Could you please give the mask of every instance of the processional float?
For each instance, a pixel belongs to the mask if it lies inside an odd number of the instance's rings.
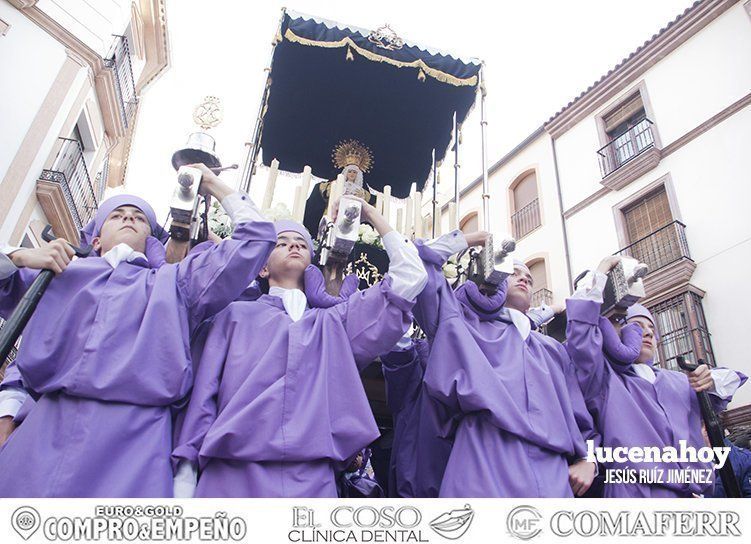
[[[483,226],[490,231],[487,177],[485,95],[482,78],[482,62],[476,59],[465,59],[403,40],[387,25],[372,31],[283,9],[274,40],[263,92],[241,176],[243,190],[249,191],[259,164],[269,167],[263,207],[272,205],[279,171],[302,173],[302,181],[295,189],[293,213],[319,240],[319,259],[339,259],[354,247],[349,256],[351,265],[359,261],[358,275],[370,284],[378,280],[387,266],[385,254],[354,243],[358,216],[356,206],[346,200],[347,186],[366,189],[361,196],[376,206],[399,231],[409,237],[435,236],[441,231],[437,190],[439,168],[452,145],[454,162],[454,196],[448,207],[449,228],[457,228],[459,213],[459,151],[462,127],[480,92],[483,184]],[[330,203],[343,194],[342,208],[349,213],[332,224]],[[423,218],[423,196],[427,189],[432,191],[432,210]],[[344,175],[348,166],[354,166],[361,183]],[[322,179],[311,191],[311,176]],[[379,272],[368,274],[374,265]]]

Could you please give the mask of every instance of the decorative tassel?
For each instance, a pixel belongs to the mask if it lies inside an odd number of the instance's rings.
[[[351,49],[349,45],[347,47],[346,60],[349,61],[354,61],[354,57]]]
[[[423,71],[421,67],[418,74],[418,80],[424,82],[426,79],[426,75],[424,71]]]

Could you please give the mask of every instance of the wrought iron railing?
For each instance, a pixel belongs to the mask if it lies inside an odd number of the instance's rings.
[[[540,211],[539,206],[539,199],[536,198],[513,214],[511,217],[513,233],[514,238],[519,239],[535,229],[541,225]]]
[[[97,174],[94,182],[94,186],[96,191],[96,197],[98,202],[102,202],[107,186],[108,177],[109,171],[109,156],[104,157],[100,171]]]
[[[116,35],[111,54],[105,61],[105,65],[114,70],[116,92],[118,94],[121,118],[125,127],[127,128],[132,119],[137,103],[137,99],[134,79],[128,40],[126,36],[122,36]]]
[[[632,257],[648,265],[650,274],[666,266],[682,259],[691,259],[685,233],[685,225],[677,220],[664,226],[652,233],[619,250],[615,255],[624,255]]]
[[[43,170],[40,179],[59,184],[63,192],[71,216],[77,228],[81,229],[89,222],[97,209],[98,203],[83,154],[83,150],[78,140],[66,138],[58,138],[59,149],[54,162],[52,168]]]
[[[16,343],[11,349],[5,361],[0,361],[0,382],[4,377],[7,366],[11,364],[16,358],[21,339],[19,338]],[[0,331],[5,324],[5,320],[0,317]]]
[[[687,292],[650,307],[649,309],[655,319],[659,334],[658,348],[655,359],[664,367],[673,370],[679,370],[677,363],[678,356],[686,357],[691,362],[697,362],[700,358],[711,367],[716,366],[711,341],[711,335],[708,329],[700,299],[694,292]]]
[[[540,288],[532,293],[531,298],[531,307],[538,307],[544,304],[548,305],[552,304],[553,300],[553,292],[545,288]]]
[[[607,176],[648,149],[654,146],[655,141],[652,128],[653,122],[644,117],[632,127],[622,134],[616,137],[609,143],[597,151],[600,164],[601,172],[603,179]]]

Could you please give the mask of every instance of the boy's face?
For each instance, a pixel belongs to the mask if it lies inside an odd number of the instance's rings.
[[[656,348],[655,326],[647,317],[638,316],[630,319],[629,323],[635,322],[635,323],[639,324],[643,331],[643,338],[641,351],[636,363],[647,363],[653,361]]]
[[[145,214],[138,208],[126,205],[117,208],[108,215],[99,234],[91,243],[101,256],[120,243],[127,243],[133,250],[144,253],[146,240],[151,234],[151,226]]]
[[[291,231],[287,231],[279,234],[277,238],[277,243],[270,255],[267,263],[261,271],[259,276],[272,280],[284,277],[296,279],[302,278],[305,269],[311,262],[311,256],[306,240],[301,234]]]
[[[531,299],[533,284],[533,279],[530,273],[526,270],[517,266],[514,270],[514,274],[508,277],[507,293],[505,305],[509,307],[525,313],[529,310]]]

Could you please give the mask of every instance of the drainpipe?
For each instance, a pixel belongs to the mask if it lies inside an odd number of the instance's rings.
[[[564,243],[564,251],[567,271],[567,275],[570,293],[573,293],[572,269],[571,264],[566,223],[564,215],[563,201],[560,181],[555,142],[555,138],[551,134],[551,143],[553,156],[554,168],[557,192]]]

